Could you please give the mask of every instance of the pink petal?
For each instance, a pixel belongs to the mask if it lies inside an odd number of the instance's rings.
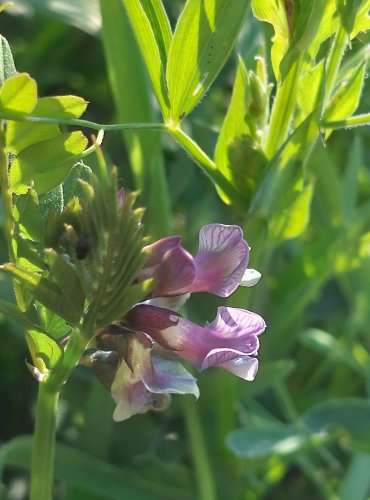
[[[206,291],[224,297],[226,297],[233,293],[240,283],[248,264],[249,254],[249,246],[243,238],[243,233],[240,227],[230,225],[214,224],[210,224],[201,229],[199,237],[199,250],[195,260],[197,271],[196,279],[192,286],[191,291]]]

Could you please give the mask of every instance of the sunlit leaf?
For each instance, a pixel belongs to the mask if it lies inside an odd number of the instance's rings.
[[[3,85],[4,81],[9,78],[15,75],[16,71],[14,63],[12,54],[8,43],[6,39],[0,34],[0,86]]]
[[[357,12],[353,28],[351,35],[351,39],[353,38],[360,32],[366,31],[370,29],[370,17],[369,13],[370,7],[370,0],[361,0],[360,7]],[[355,0],[357,4],[358,0]]]
[[[357,109],[361,95],[365,75],[366,63],[362,63],[352,74],[350,78],[339,83],[339,88],[334,93],[333,97],[327,109],[325,110],[324,119],[328,121],[333,121],[347,118]]]
[[[254,113],[256,103],[253,98],[250,79],[243,62],[240,59],[235,80],[231,101],[219,135],[215,151],[215,160],[217,167],[242,195],[247,206],[263,174],[266,160],[260,148],[259,139],[258,120]]]
[[[284,0],[253,0],[252,3],[253,14],[260,20],[272,24],[275,33],[273,39],[273,44],[271,53],[272,63],[275,75],[275,77],[279,80],[280,71],[279,67],[282,60],[288,49],[291,36],[292,11],[290,11],[288,7],[290,4],[284,2]]]
[[[17,198],[14,208],[14,217],[22,234],[29,239],[36,241],[41,241],[43,233],[43,228],[41,220],[41,214],[39,200],[36,193],[33,189],[29,189],[27,193]]]
[[[18,194],[26,193],[29,187],[33,181],[35,191],[39,194],[47,192],[59,185],[68,175],[74,163],[76,163],[80,157],[87,144],[87,140],[79,130],[71,133],[64,133],[45,141],[34,144],[21,151],[21,152],[14,160],[11,166],[10,173],[10,186],[12,191]]]
[[[162,5],[157,1],[143,0],[122,0],[124,4],[144,60],[157,98],[164,116],[168,115],[169,104],[166,87],[165,76],[165,59],[169,35],[169,26],[167,22],[166,17],[162,10]],[[160,17],[156,17],[159,12]]]
[[[336,4],[340,17],[341,23],[346,32],[349,34],[351,33],[354,27],[356,16],[361,0],[336,0]]]
[[[47,370],[52,370],[62,358],[64,353],[62,347],[50,336],[42,332],[35,330],[27,330],[26,333],[28,344],[33,343],[30,351],[36,366],[42,374],[45,370],[43,364]],[[35,359],[39,357],[39,360]],[[41,360],[41,362],[37,361]]]
[[[220,71],[231,51],[236,37],[243,21],[249,2],[245,0],[188,0],[178,21],[169,52],[166,74],[171,108],[171,119],[176,123],[186,116],[201,99]]]
[[[67,321],[72,324],[78,323],[80,316],[80,309],[68,298],[64,296],[58,286],[47,278],[44,278],[39,274],[24,268],[19,267],[12,264],[6,264],[1,266],[0,265],[0,270],[12,276],[13,278],[18,280],[25,288],[33,294],[36,299]]]
[[[0,89],[0,114],[26,114],[31,112],[37,104],[37,88],[36,81],[32,79],[27,73],[22,73],[13,76],[4,81],[4,82]]]

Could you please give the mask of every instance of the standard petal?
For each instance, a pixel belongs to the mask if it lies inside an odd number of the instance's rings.
[[[240,284],[242,278],[247,267],[249,256],[249,246],[243,238],[243,232],[239,226],[216,224],[211,224],[203,227],[200,232],[199,239],[199,250],[195,260],[197,268],[196,278],[192,286],[191,291],[206,291],[224,297],[226,297],[233,293]]]

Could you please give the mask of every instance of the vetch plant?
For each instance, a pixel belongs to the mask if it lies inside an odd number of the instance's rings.
[[[370,1],[186,0],[176,20],[180,3],[157,0],[100,0],[102,39],[118,123],[103,124],[80,118],[88,103],[76,96],[38,97],[36,82],[25,72],[17,75],[7,41],[0,38],[0,111],[1,129],[0,172],[3,232],[6,237],[9,261],[1,266],[1,276],[13,279],[16,302],[0,301],[0,313],[23,324],[30,353],[27,365],[40,384],[32,465],[31,499],[51,498],[56,410],[60,392],[78,363],[90,367],[115,400],[114,419],[121,421],[140,413],[168,408],[171,394],[200,395],[194,372],[219,367],[199,379],[207,387],[199,404],[192,398],[183,397],[164,414],[134,417],[118,429],[160,421],[160,429],[142,455],[129,452],[114,438],[92,450],[70,446],[55,470],[68,486],[78,484],[84,492],[110,496],[105,487],[114,484],[112,498],[122,498],[122,483],[132,497],[184,498],[216,499],[217,480],[221,496],[252,497],[279,496],[278,481],[289,485],[299,469],[302,491],[327,498],[355,496],[354,491],[368,491],[368,440],[370,411],[364,388],[368,386],[368,254],[369,188],[366,152],[360,138],[350,147],[343,133],[338,142],[333,130],[370,123],[369,113],[356,114],[366,78]],[[146,212],[134,208],[135,195],[119,188],[117,171],[107,166],[100,149],[101,132],[122,131],[134,183]],[[148,478],[162,467],[156,445],[166,439],[172,412],[181,441],[184,422],[189,443],[170,455],[170,464],[184,471],[174,490]],[[0,448],[0,462],[25,466],[20,457],[30,444],[22,438]],[[178,143],[207,176],[205,183],[195,174],[191,185]],[[80,27],[86,26],[83,2],[65,1],[65,9]],[[82,480],[62,466],[73,463],[74,452],[80,453],[77,470],[93,469],[96,482]],[[192,257],[173,233],[187,234],[189,247],[199,226],[199,251]],[[253,247],[252,264],[267,276],[254,291],[238,287],[257,283],[261,274],[248,268],[249,248],[242,231]],[[268,318],[269,334],[263,337],[261,371],[253,384],[258,364],[259,337],[266,327],[263,319],[248,308]],[[92,445],[89,416],[101,417],[95,400],[94,414],[85,411],[85,441]],[[120,448],[129,472],[106,463]],[[211,323],[193,322],[198,299]],[[89,146],[88,135],[69,127],[100,132]],[[141,473],[131,495],[132,468]],[[177,143],[161,143],[161,134],[166,134]],[[188,478],[191,473],[197,478],[197,494]],[[237,57],[223,68],[236,46]],[[209,293],[221,299],[223,305],[210,301]],[[341,428],[343,442],[330,430]],[[88,0],[86,5],[98,11],[98,3]],[[149,454],[156,467],[146,467]],[[214,190],[219,198],[205,196]],[[180,230],[170,228],[180,220]]]

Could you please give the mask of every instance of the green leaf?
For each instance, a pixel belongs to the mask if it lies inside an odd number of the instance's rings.
[[[18,154],[24,149],[33,144],[51,139],[60,135],[59,127],[55,124],[24,123],[20,122],[10,121],[7,124],[6,137],[6,150]],[[47,97],[38,99],[37,103],[31,114],[33,116],[58,118],[62,119],[73,118],[77,118],[85,111],[87,104],[82,98],[74,96],[59,96],[55,97]]]
[[[101,1],[102,22],[102,35],[106,57],[110,84],[116,105],[118,121],[123,122],[149,122],[158,121],[157,113],[152,104],[152,93],[149,85],[147,72],[128,19],[123,3],[119,2]],[[148,208],[145,217],[145,225],[149,233],[155,238],[160,238],[170,233],[170,200],[166,178],[162,148],[162,142],[158,140],[158,134],[154,132],[137,130],[125,130],[123,134],[135,183],[135,189],[140,190],[142,203]],[[125,88],[124,94],[121,88]]]
[[[59,185],[68,175],[73,165],[80,157],[87,144],[87,140],[79,130],[74,132],[61,134],[56,137],[32,145],[23,150],[14,160],[11,166],[10,173],[10,187],[13,192],[19,194],[27,192],[29,186],[33,181],[35,191],[39,194],[47,192]]]
[[[336,92],[335,92],[331,101],[328,107],[325,111],[323,119],[329,121],[334,121],[347,118],[352,115],[357,108],[359,104],[364,81],[366,67],[366,63],[364,62],[352,73],[351,77],[344,81],[340,82]]]
[[[262,214],[268,222],[270,235],[278,241],[284,238],[295,237],[301,233],[307,225],[312,194],[312,185],[306,180],[304,167],[309,157],[310,151],[318,135],[317,126],[310,115],[289,137],[269,164],[269,170],[262,183],[260,188],[255,197],[251,211]]]
[[[215,160],[217,167],[222,173],[241,194],[245,200],[246,206],[251,199],[262,176],[267,162],[260,148],[257,121],[253,115],[253,110],[256,109],[251,90],[250,78],[242,60],[240,59],[233,89],[232,98],[219,135],[215,151]],[[219,191],[224,199],[226,195]]]
[[[357,13],[352,33],[350,38],[352,39],[360,32],[366,31],[370,29],[370,17],[369,13],[370,7],[370,0],[362,0],[361,5]]]
[[[288,20],[292,34],[292,39],[287,52],[281,62],[280,67],[281,74],[283,79],[287,76],[292,66],[300,56],[308,51],[312,42],[318,37],[321,42],[322,36],[319,30],[320,23],[324,17],[328,4],[328,0],[312,0],[309,2],[303,2],[291,4],[285,1]]]
[[[168,22],[165,18],[161,5],[158,1],[143,0],[122,0],[124,4],[140,49],[147,68],[152,85],[160,106],[164,117],[167,117],[169,112],[169,105],[165,79],[166,50],[168,45],[168,39],[170,35]]]
[[[41,276],[37,273],[20,267],[13,264],[5,264],[0,266],[0,270],[10,275],[17,280],[29,291],[33,294],[36,300],[37,300],[63,318],[69,323],[73,325],[78,323],[80,319],[80,309],[71,301],[69,297],[64,297],[57,285],[48,279]]]
[[[347,33],[351,34],[352,30],[353,30],[358,8],[359,10],[360,0],[335,0],[337,9],[340,15],[341,24]]]
[[[163,6],[162,0],[141,0],[141,4],[149,20],[155,36],[158,48],[159,48],[161,60],[164,68],[166,67],[167,61],[167,57],[172,38],[172,33],[170,24],[165,10]]]
[[[295,238],[301,235],[307,227],[310,219],[310,210],[313,193],[313,183],[308,183],[308,184],[292,193],[291,202],[285,209],[275,214],[272,230],[272,234],[274,234],[276,239],[287,240]]]
[[[346,432],[351,447],[370,453],[370,401],[358,398],[344,398],[342,399],[332,399],[316,405],[303,414],[302,418],[305,425],[309,432],[317,434],[325,432],[329,432],[334,429],[340,429]]]
[[[33,329],[37,326],[25,316],[19,309],[15,304],[6,301],[0,300],[0,313],[7,317],[12,319],[23,325],[25,328],[29,328]]]
[[[288,49],[291,36],[290,25],[292,21],[290,12],[286,9],[286,6],[284,0],[252,0],[252,8],[254,16],[260,20],[272,24],[275,33],[273,39],[273,44],[271,52],[271,56],[274,73],[277,80],[280,81],[280,63]]]
[[[35,330],[28,330],[26,333],[27,339],[31,354],[36,366],[42,374],[45,370],[52,370],[59,362],[63,358],[64,352],[61,346],[50,336],[42,332]],[[39,358],[43,363],[40,363],[34,358]],[[42,366],[44,363],[45,368]]]
[[[64,298],[69,301],[71,312],[78,317],[82,316],[85,300],[85,295],[79,278],[72,264],[66,260],[66,258],[51,249],[46,249],[45,254],[48,262],[50,266],[50,270],[58,285]]]
[[[11,77],[16,74],[16,69],[14,63],[12,54],[8,43],[6,39],[0,34],[0,86],[2,86],[5,80]]]
[[[297,451],[305,444],[305,439],[297,430],[293,425],[283,425],[272,424],[264,426],[249,425],[248,427],[236,430],[230,433],[226,439],[227,446],[239,457],[252,459],[269,457],[277,455],[288,455]]]
[[[80,180],[87,182],[91,181],[92,171],[90,167],[85,165],[82,161],[74,165],[70,173],[64,182],[62,187],[63,193],[63,206],[66,206],[73,197],[77,197],[80,201],[83,197],[83,189],[81,186]]]
[[[323,59],[315,66],[308,71],[302,76],[300,80],[300,84],[298,90],[298,103],[300,107],[303,111],[305,116],[309,115],[312,112],[317,108],[321,94],[320,90],[321,88],[325,65]]]
[[[0,115],[15,114],[28,114],[33,110],[37,102],[37,86],[35,81],[27,73],[21,73],[8,78],[3,84],[0,89]]]
[[[41,241],[43,236],[43,228],[39,200],[36,193],[33,189],[29,189],[27,193],[24,195],[17,197],[15,201],[14,212],[14,220],[18,223],[18,227],[22,234],[28,239],[35,241]]]
[[[188,493],[181,489],[168,486],[157,481],[150,481],[128,468],[119,468],[111,465],[106,462],[74,448],[57,443],[55,461],[55,478],[70,484],[79,485],[102,498],[107,496],[115,500],[122,500],[122,494],[129,499],[152,500],[189,500],[194,499],[194,492]],[[16,466],[26,469],[30,468],[32,449],[32,436],[21,436],[10,441],[0,448],[0,470],[5,465]]]
[[[173,123],[178,123],[188,114],[201,99],[212,83],[223,66],[231,51],[235,40],[243,21],[249,2],[245,0],[188,0],[178,21],[169,52],[166,76],[171,107],[171,115]]]

